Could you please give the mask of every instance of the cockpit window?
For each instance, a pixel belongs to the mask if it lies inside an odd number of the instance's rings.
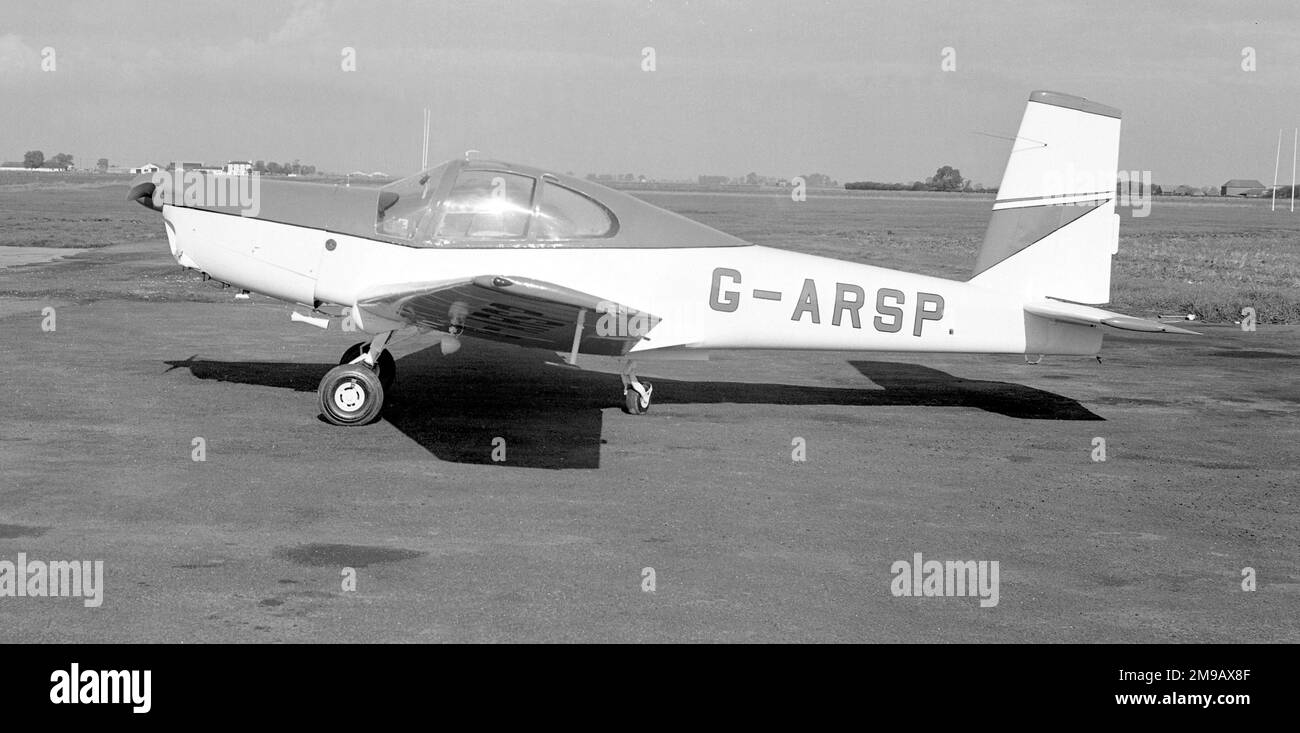
[[[386,185],[377,193],[376,233],[380,239],[413,247],[444,248],[500,248],[629,246],[620,217],[632,220],[653,208],[627,196],[596,187],[605,194],[590,192],[576,179],[493,161],[453,161]],[[686,220],[666,212],[659,212],[669,230]],[[661,226],[645,228],[656,246],[665,236]],[[607,195],[615,201],[601,200]]]
[[[377,229],[379,233],[402,240],[411,241],[430,215],[437,191],[449,164],[445,164],[424,172],[402,179],[382,188],[380,192]]]
[[[535,235],[538,240],[559,240],[579,238],[595,238],[612,236],[616,230],[614,219],[605,207],[582,194],[553,182],[548,179],[543,191],[535,227]]]
[[[528,232],[536,180],[532,177],[497,171],[468,170],[462,171],[441,207],[441,212],[433,235],[434,239],[487,238],[492,239],[524,238]],[[424,239],[424,230],[419,233]]]

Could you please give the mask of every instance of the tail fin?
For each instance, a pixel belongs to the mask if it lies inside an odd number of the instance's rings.
[[[1117,252],[1119,219],[1115,207],[1121,111],[1079,97],[1037,90],[1031,94],[1000,185],[985,239],[977,260],[972,283],[1034,299],[1046,297],[1097,305],[1109,301],[1111,257]]]

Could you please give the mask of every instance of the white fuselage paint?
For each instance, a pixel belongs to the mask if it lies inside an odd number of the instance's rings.
[[[662,319],[633,352],[679,347],[691,349],[781,349],[995,353],[1037,353],[1043,343],[1027,342],[1027,332],[1050,332],[1053,348],[1043,353],[1094,354],[1102,341],[1097,329],[1056,324],[1025,315],[1021,297],[966,283],[760,246],[645,249],[581,248],[416,248],[302,227],[168,205],[163,210],[172,251],[178,262],[235,286],[295,303],[352,305],[368,290],[407,284],[448,282],[486,275],[515,276],[550,282],[657,315]],[[918,304],[925,302],[926,312],[918,318]],[[816,306],[807,298],[815,290]],[[857,306],[859,288],[864,302]]]

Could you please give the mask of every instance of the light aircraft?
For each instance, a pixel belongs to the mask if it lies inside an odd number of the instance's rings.
[[[638,359],[691,357],[713,350],[752,349],[1087,355],[1099,353],[1104,327],[1147,332],[1194,332],[1094,307],[1109,301],[1111,259],[1118,249],[1116,185],[1121,112],[1076,96],[1038,90],[1029,96],[971,279],[956,281],[758,246],[598,184],[545,170],[490,160],[455,160],[377,189],[257,179],[256,201],[223,201],[218,176],[157,174],[133,183],[129,198],[162,212],[171,253],[179,264],[225,284],[306,306],[292,317],[325,326],[344,317],[370,338],[349,349],[319,383],[319,407],[324,418],[337,425],[361,425],[377,420],[396,373],[389,347],[398,332],[434,334],[447,355],[460,348],[462,338],[484,339],[555,351],[573,365],[585,354],[620,357],[624,410],[641,415],[651,404],[652,386],[635,374]]]

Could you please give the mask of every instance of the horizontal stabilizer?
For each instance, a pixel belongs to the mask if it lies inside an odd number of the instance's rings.
[[[1047,300],[1026,304],[1023,309],[1029,314],[1063,322],[1085,325],[1104,325],[1123,330],[1143,332],[1157,332],[1200,335],[1196,332],[1167,324],[1117,313],[1094,307],[1062,301]]]

